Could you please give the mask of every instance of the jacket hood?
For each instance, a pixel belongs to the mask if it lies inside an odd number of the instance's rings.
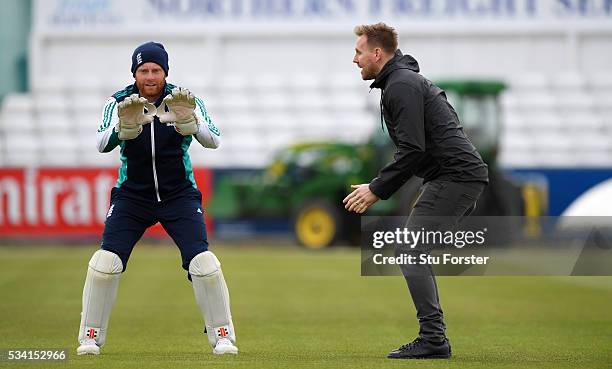
[[[388,77],[393,71],[400,69],[408,69],[414,72],[418,73],[420,70],[418,63],[415,58],[409,55],[405,55],[398,49],[395,53],[394,57],[386,63],[374,81],[370,86],[370,88],[383,88]]]

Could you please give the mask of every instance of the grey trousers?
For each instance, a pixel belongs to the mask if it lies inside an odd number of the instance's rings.
[[[472,212],[479,197],[487,184],[480,182],[454,182],[438,180],[433,180],[423,185],[407,223],[407,228],[418,230],[422,228],[429,230],[451,229],[456,227],[463,217],[467,216]],[[418,265],[402,266],[402,271],[408,286],[417,314],[420,326],[419,337],[436,343],[445,339],[445,327],[443,311],[440,305],[436,281],[431,265]],[[418,251],[420,252],[429,253],[432,248]],[[403,253],[400,249],[395,253]]]

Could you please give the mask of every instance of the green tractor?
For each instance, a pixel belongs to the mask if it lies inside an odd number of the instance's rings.
[[[379,129],[368,142],[359,145],[336,142],[320,142],[296,144],[281,150],[269,166],[262,173],[223,176],[216,184],[215,193],[207,211],[216,219],[290,219],[293,232],[298,243],[310,249],[324,248],[338,241],[359,243],[360,216],[343,209],[342,199],[350,192],[350,185],[369,182],[392,157],[394,149],[386,133]],[[491,215],[520,215],[521,191],[509,182],[499,180],[495,163],[501,128],[500,117],[499,94],[506,88],[503,83],[496,81],[441,81],[437,84],[446,91],[449,99],[456,109],[466,130],[488,164],[497,182],[504,184],[503,195],[507,202],[493,197],[488,200],[497,203],[484,206]],[[408,181],[390,200],[378,202],[367,211],[369,215],[404,215],[409,213],[421,181],[418,177]]]
[[[370,145],[352,145],[334,142],[319,142],[292,145],[280,151],[270,165],[261,173],[225,176],[218,181],[209,211],[215,219],[275,219],[291,219],[293,231],[298,242],[309,248],[322,248],[348,236],[347,232],[356,224],[358,229],[359,216],[347,214],[341,204],[351,184],[367,182],[377,173],[376,152]]]

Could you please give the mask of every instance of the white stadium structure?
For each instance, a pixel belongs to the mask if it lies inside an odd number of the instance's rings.
[[[609,1],[591,1],[586,8],[577,1],[401,1],[145,1],[34,1],[29,50],[29,92],[5,96],[0,113],[0,166],[107,166],[117,164],[117,153],[102,156],[95,149],[95,133],[105,97],[131,83],[130,58],[134,46],[151,39],[164,43],[170,54],[169,81],[191,89],[203,98],[213,119],[223,132],[223,146],[217,151],[191,150],[195,166],[255,168],[264,166],[278,148],[302,139],[339,139],[351,142],[364,141],[378,125],[378,90],[369,91],[352,62],[354,41],[352,29],[355,24],[384,20],[399,29],[401,49],[418,59],[423,74],[434,80],[438,78],[494,78],[507,82],[510,88],[502,96],[503,128],[501,162],[505,167],[612,166],[612,17]]]

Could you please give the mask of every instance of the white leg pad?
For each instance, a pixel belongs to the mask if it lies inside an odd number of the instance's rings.
[[[219,339],[224,338],[228,339],[233,343],[237,342],[231,316],[229,294],[227,286],[221,270],[221,264],[215,255],[211,251],[206,251],[195,256],[190,263],[189,270],[192,280],[196,300],[204,318],[206,329],[210,345],[214,347]]]
[[[94,339],[98,346],[102,346],[104,343],[109,320],[112,307],[115,301],[120,277],[123,267],[122,261],[116,254],[105,250],[98,250],[93,255],[89,262],[88,269],[83,292],[81,320],[78,339],[80,344],[87,339]]]

